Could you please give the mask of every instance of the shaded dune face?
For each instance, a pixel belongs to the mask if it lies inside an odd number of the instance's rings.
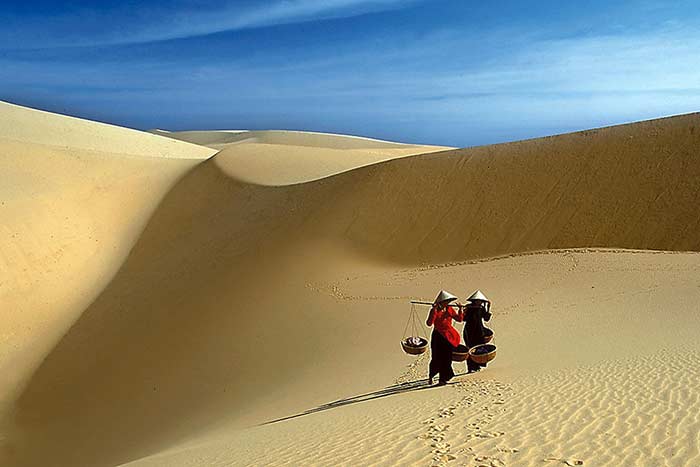
[[[314,258],[303,249],[320,238],[311,234],[315,214],[328,203],[326,186],[305,194],[303,200],[294,196],[300,187],[272,188],[241,184],[220,171],[215,158],[197,165],[166,195],[118,273],[45,360],[18,401],[13,419],[11,462],[20,465],[41,465],[50,451],[55,465],[114,465],[150,454],[218,419],[229,419],[253,406],[262,389],[293,379],[304,365],[313,365],[312,360],[298,361],[293,353],[283,354],[273,344],[294,338],[304,355],[310,345],[328,352],[337,336],[325,336],[312,321],[331,308],[332,300],[309,302],[301,298],[310,271],[322,271],[322,261],[337,260],[341,256]],[[290,315],[298,317],[285,325],[270,327],[270,323],[284,322]],[[75,449],[75,440],[81,440],[81,449]],[[316,244],[309,251],[320,254]]]
[[[239,410],[258,384],[267,382],[245,368],[246,360],[251,357],[251,342],[260,341],[264,331],[259,320],[251,313],[270,312],[266,305],[251,311],[252,297],[263,294],[263,276],[274,282],[275,272],[255,253],[267,243],[265,236],[274,235],[281,193],[264,192],[257,187],[237,184],[220,173],[213,162],[205,162],[189,173],[165,198],[118,273],[43,363],[19,401],[15,418],[16,464],[40,465],[49,451],[56,465],[114,465],[151,452],[161,441],[184,435],[200,422],[196,416],[213,416],[208,404],[228,400],[231,410]],[[247,384],[237,385],[240,378],[251,378]],[[76,449],[75,440],[81,440],[81,449]],[[278,377],[292,376],[283,372]]]
[[[321,385],[324,375],[306,371],[314,364],[267,345],[295,335],[296,352],[303,355],[342,356],[334,341],[339,334],[325,333],[315,322],[329,319],[339,327],[346,324],[342,315],[329,318],[328,308],[345,311],[330,298],[306,297],[306,281],[344,262],[343,255],[407,265],[443,263],[540,249],[596,246],[670,250],[700,250],[699,221],[700,115],[692,115],[503,145],[451,151],[393,160],[307,183],[273,188],[242,183],[226,175],[223,153],[193,167],[162,200],[118,273],[46,358],[15,406],[9,458],[16,465],[40,465],[50,451],[53,465],[113,465],[146,456],[190,436],[218,418],[235,421],[254,406],[264,391],[302,374]]]
[[[324,216],[343,228],[343,235],[365,248],[399,262],[442,262],[553,248],[599,246],[667,250],[700,250],[700,215],[696,207],[700,199],[697,181],[700,174],[700,114],[685,116],[521,142],[445,152],[387,162],[340,176],[349,191]]]
[[[278,197],[280,204],[270,208],[278,228],[303,238],[324,238],[380,258],[408,264],[448,262],[543,249],[579,247],[614,247],[663,250],[700,250],[700,215],[695,208],[699,203],[700,149],[700,113],[684,116],[507,144],[442,152],[392,160],[305,184],[259,190]],[[218,167],[225,167],[227,152],[222,152],[213,159]],[[285,225],[287,217],[281,213],[291,213],[292,224]]]

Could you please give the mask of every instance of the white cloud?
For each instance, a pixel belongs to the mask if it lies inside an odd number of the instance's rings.
[[[130,44],[199,36],[221,32],[326,19],[349,17],[374,12],[403,8],[422,0],[274,0],[265,2],[258,2],[253,6],[243,6],[230,0],[218,6],[195,9],[178,9],[168,5],[146,6],[138,10],[103,11],[99,10],[79,10],[49,17],[6,17],[0,33],[0,48],[32,48],[73,46]]]
[[[203,11],[174,12],[171,16],[166,15],[137,36],[137,41],[169,39],[202,35],[225,31],[301,22],[312,20],[354,16],[367,13],[405,7],[418,0],[277,0],[255,8],[242,9],[235,4],[226,5],[218,9]]]

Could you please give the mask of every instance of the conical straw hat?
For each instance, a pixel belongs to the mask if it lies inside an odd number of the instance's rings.
[[[437,304],[445,302],[449,303],[457,299],[457,297],[450,293],[444,290],[441,290],[435,300],[436,305]]]
[[[489,301],[487,297],[479,290],[477,290],[468,298],[467,302],[472,302],[477,300],[484,301],[488,302]]]

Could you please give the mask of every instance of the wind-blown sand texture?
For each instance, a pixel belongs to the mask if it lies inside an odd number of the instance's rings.
[[[695,114],[508,144],[406,156],[442,148],[405,147],[358,138],[289,132],[197,133],[195,144],[31,110],[0,103],[2,234],[0,241],[0,366],[0,464],[18,465],[580,465],[694,465],[700,462],[698,364],[700,242],[699,225],[700,116]],[[427,356],[409,357],[399,349],[410,298],[430,299],[442,287],[464,297],[478,287],[493,299],[498,358],[482,373],[460,376],[446,388],[426,388]]]

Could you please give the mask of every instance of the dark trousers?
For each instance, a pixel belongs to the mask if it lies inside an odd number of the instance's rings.
[[[480,370],[481,367],[485,367],[487,365],[485,364],[480,364],[475,362],[470,359],[467,359],[467,371],[470,372],[474,372]]]
[[[429,377],[431,378],[438,374],[440,382],[446,382],[454,377],[454,372],[452,366],[452,355],[453,347],[441,333],[434,329],[431,336],[431,360],[429,366]]]

